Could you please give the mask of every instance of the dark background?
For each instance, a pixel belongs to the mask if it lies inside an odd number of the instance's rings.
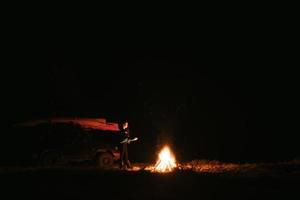
[[[204,159],[212,159],[241,162],[248,161],[275,161],[292,159],[299,156],[299,146],[297,138],[299,131],[297,127],[298,103],[298,77],[293,69],[294,65],[291,59],[296,55],[291,48],[269,36],[257,39],[252,37],[233,37],[212,37],[192,47],[171,46],[167,47],[155,46],[139,48],[113,44],[89,41],[82,43],[73,38],[64,43],[64,38],[58,41],[43,38],[32,45],[30,40],[23,39],[7,49],[8,62],[3,64],[3,93],[2,114],[5,125],[33,119],[52,117],[103,117],[113,122],[129,120],[132,136],[140,137],[140,141],[130,146],[130,155],[133,161],[154,162],[157,151],[165,144],[171,145],[179,160]],[[2,131],[1,135],[12,134],[8,131]]]

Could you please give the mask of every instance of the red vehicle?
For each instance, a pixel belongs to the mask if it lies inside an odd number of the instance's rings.
[[[20,131],[21,135],[22,133],[27,136],[31,135],[34,141],[33,145],[27,146],[26,148],[34,158],[39,160],[45,165],[50,165],[72,161],[93,160],[100,168],[108,168],[112,167],[113,163],[120,159],[120,153],[118,148],[120,140],[120,132],[118,123],[108,123],[105,119],[83,118],[57,118],[53,119],[49,119],[32,121],[16,125]]]

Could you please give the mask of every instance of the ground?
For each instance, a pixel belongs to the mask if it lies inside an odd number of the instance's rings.
[[[2,194],[6,193],[12,197],[16,196],[21,197],[30,197],[30,199],[50,199],[62,197],[82,197],[86,199],[104,199],[143,199],[189,199],[193,198],[202,199],[255,199],[259,198],[270,199],[299,199],[300,172],[299,163],[295,162],[264,165],[255,164],[241,165],[226,164],[217,162],[197,161],[181,164],[180,168],[171,173],[163,174],[155,173],[145,170],[141,170],[142,164],[134,164],[135,168],[131,171],[109,170],[101,170],[91,167],[67,167],[45,168],[25,167],[27,168],[13,167],[2,167],[0,170],[0,179]]]

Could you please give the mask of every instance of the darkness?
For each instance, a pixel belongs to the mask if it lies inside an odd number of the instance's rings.
[[[62,116],[75,117],[103,117],[114,123],[129,119],[132,135],[140,138],[139,142],[130,146],[130,155],[134,161],[152,161],[156,157],[155,153],[166,143],[172,146],[179,160],[212,159],[243,162],[256,161],[272,161],[287,160],[299,157],[299,146],[297,138],[299,131],[295,115],[298,115],[298,76],[290,69],[294,66],[291,59],[295,54],[283,44],[275,43],[272,39],[259,41],[243,38],[224,38],[193,47],[159,48],[142,48],[116,47],[116,45],[83,44],[73,43],[63,45],[57,42],[50,45],[42,43],[41,46],[20,45],[16,48],[12,47],[9,53],[10,62],[4,72],[3,115],[7,124],[33,119]],[[10,134],[8,131],[0,134]]]

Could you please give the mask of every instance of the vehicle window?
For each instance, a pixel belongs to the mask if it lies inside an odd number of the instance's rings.
[[[82,130],[80,126],[73,125],[73,124],[58,123],[53,125],[52,130],[53,134],[55,134],[58,139],[62,142],[67,143],[71,143],[71,144],[79,141],[79,140],[82,136]]]

